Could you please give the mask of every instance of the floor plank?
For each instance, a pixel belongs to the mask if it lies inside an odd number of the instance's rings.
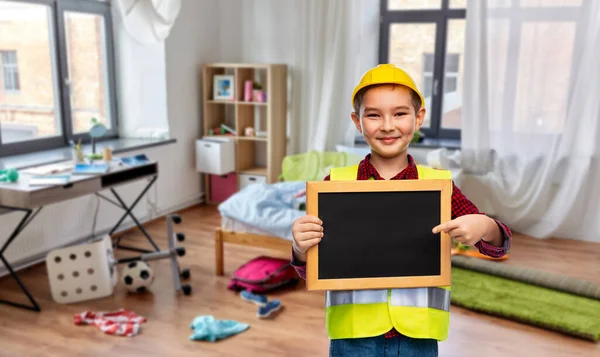
[[[167,261],[149,262],[157,275],[151,292],[144,294],[128,294],[121,284],[117,285],[114,295],[108,298],[69,305],[60,305],[52,301],[44,264],[35,266],[18,273],[42,306],[42,313],[36,313],[0,304],[0,356],[172,356],[328,356],[328,342],[324,326],[323,293],[306,292],[304,282],[293,288],[271,294],[269,298],[280,298],[284,307],[275,318],[267,320],[257,319],[255,306],[240,299],[238,295],[227,289],[228,274],[243,263],[260,254],[284,257],[279,253],[259,249],[226,245],[225,277],[215,277],[214,272],[214,228],[218,226],[220,219],[216,208],[203,206],[182,211],[183,223],[176,228],[186,234],[186,256],[180,259],[181,266],[191,268],[192,276],[190,282],[194,290],[191,296],[184,296],[174,290]],[[451,327],[449,339],[440,344],[440,356],[459,357],[552,356],[600,356],[600,345],[502,319],[483,315],[452,306],[451,311]],[[510,259],[505,263],[531,267],[582,278],[600,283],[600,244],[589,243],[558,239],[539,240],[516,234]],[[74,326],[73,314],[86,310],[111,311],[120,308],[130,309],[148,318],[139,335],[132,338],[107,336],[94,326]],[[197,315],[212,315],[218,319],[232,319],[251,324],[250,329],[234,337],[215,343],[190,341],[190,322]],[[13,281],[5,277],[0,280],[0,297],[25,301]],[[165,247],[166,224],[162,219],[148,225],[147,230]],[[136,231],[124,237],[129,243],[146,247],[145,238]],[[118,256],[126,256],[132,253],[118,252]]]

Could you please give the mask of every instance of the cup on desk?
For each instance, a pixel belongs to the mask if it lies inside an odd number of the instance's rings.
[[[105,147],[103,151],[103,160],[106,162],[110,162],[112,159],[112,149],[109,147]]]

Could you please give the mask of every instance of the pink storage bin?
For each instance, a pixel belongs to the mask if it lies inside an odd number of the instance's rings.
[[[224,175],[210,175],[210,195],[211,201],[216,202],[223,202],[237,191],[237,177],[236,173],[232,172]]]

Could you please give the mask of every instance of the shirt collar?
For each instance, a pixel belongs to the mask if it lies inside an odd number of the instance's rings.
[[[384,180],[377,171],[375,167],[370,163],[371,154],[369,153],[359,164],[358,171],[357,180],[368,180],[372,177],[376,180]],[[414,179],[418,179],[418,173],[416,165],[411,155],[407,153],[408,162],[408,166],[403,170],[394,176],[391,180]]]

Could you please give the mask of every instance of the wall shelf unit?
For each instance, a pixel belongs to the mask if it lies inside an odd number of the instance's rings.
[[[262,182],[269,183],[277,182],[281,173],[281,163],[286,154],[287,96],[287,64],[255,64],[211,63],[203,66],[203,131],[201,140],[212,139],[228,139],[235,143],[235,157],[218,160],[233,160],[235,170],[227,173],[210,173],[199,170],[204,177],[206,197],[206,203],[217,204],[232,194],[249,184]],[[229,87],[233,96],[228,99],[215,99],[215,76],[228,75],[234,88]],[[264,92],[266,99],[254,94],[249,99],[245,94],[246,81],[260,84],[260,90]],[[247,136],[245,128],[254,128],[255,135]],[[223,125],[234,132],[223,134],[220,129]],[[205,160],[210,160],[210,155],[196,153]],[[201,150],[202,145],[197,145],[197,150]]]

